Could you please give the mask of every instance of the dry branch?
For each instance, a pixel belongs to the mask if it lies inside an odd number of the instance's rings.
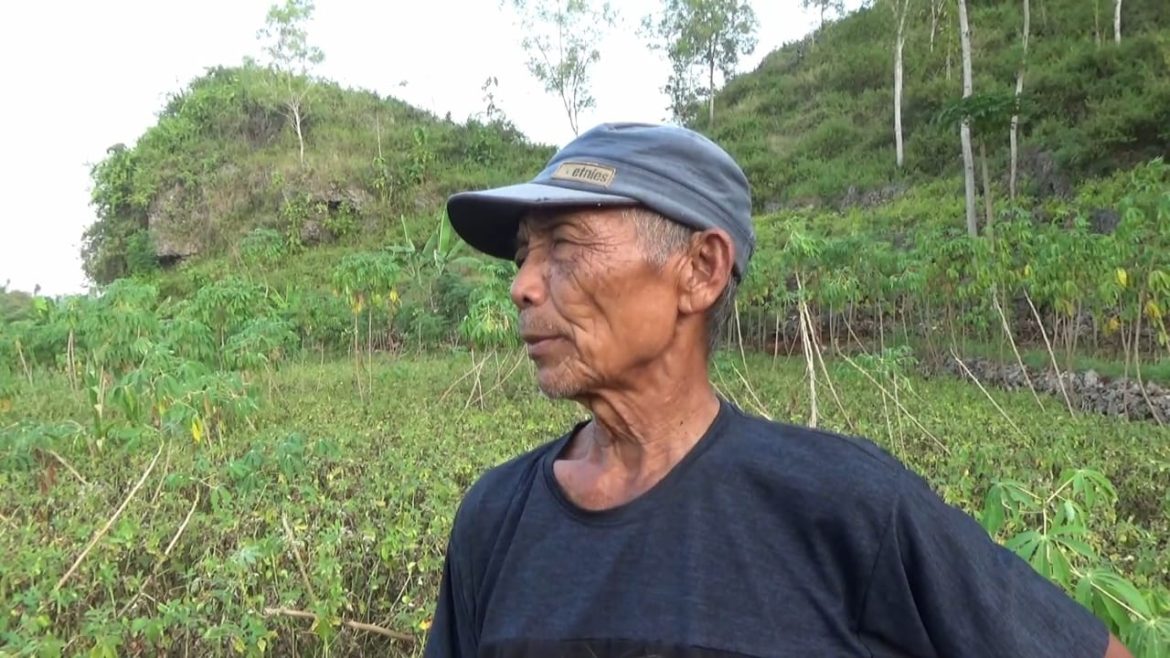
[[[163,444],[160,444],[159,449],[142,475],[114,513],[94,535],[69,569],[54,586],[53,591],[57,591],[72,575],[93,547],[108,531],[124,510],[129,502],[141,487],[152,472],[163,449]]]
[[[484,393],[484,397],[490,395],[494,392],[502,387],[512,376],[524,361],[527,356],[526,352],[524,350],[520,350],[518,357],[513,365],[506,374],[501,377],[493,386]]]
[[[1014,422],[1002,408],[994,399],[980,381],[959,357],[952,347],[950,353],[954,359],[978,387],[1001,415],[1028,443],[1032,442],[1029,438]]]
[[[1005,314],[998,300],[998,295],[993,292],[992,301],[1000,317],[1003,330],[1008,339],[1024,378],[1027,383],[1036,402],[1040,409],[1044,411],[1044,406],[1035,388],[1026,366],[1018,349]]]
[[[1138,306],[1139,310],[1136,322],[1133,355],[1133,359],[1138,387],[1149,410],[1156,423],[1160,426],[1165,426],[1157,407],[1152,401],[1150,397],[1141,373],[1141,355],[1140,351],[1141,343],[1141,334],[1142,314],[1140,310],[1144,308],[1144,290],[1139,296]]]
[[[796,280],[800,297],[798,305],[801,327],[802,346],[806,362],[806,370],[809,381],[810,399],[810,415],[809,426],[815,428],[817,424],[818,413],[816,383],[816,370],[812,353],[811,340],[812,327],[811,320],[803,293],[803,286],[801,278],[797,273]]]
[[[838,394],[826,367],[823,357],[823,353],[819,343],[814,340],[813,343],[816,358],[818,362],[826,383],[847,425],[852,432],[856,433],[857,429],[848,414]]]
[[[473,355],[472,360],[472,368],[467,371],[457,379],[453,381],[440,397],[437,403],[442,403],[446,398],[455,388],[458,384],[472,375],[475,371],[475,361]]]
[[[772,420],[771,416],[766,410],[764,405],[749,382],[734,364],[730,364],[734,372],[735,372],[754,402],[760,415],[768,420]]]
[[[316,601],[317,597],[309,579],[303,559],[296,545],[296,539],[287,521],[286,515],[282,512],[281,521],[294,555],[296,562],[305,585],[312,599]]]
[[[122,607],[117,616],[122,618],[136,601],[143,596],[146,589],[153,580],[175,546],[188,525],[196,509],[200,499],[200,494],[198,489],[196,489],[196,495],[189,511],[178,529],[172,538],[161,557],[157,560],[150,574],[134,597]]]
[[[1059,385],[1067,406],[1068,411],[1072,416],[1074,412],[1060,369],[1043,322],[1030,296],[1025,291],[1025,298],[1036,320],[1039,327],[1056,374]]]
[[[408,634],[371,624],[349,620],[342,620],[341,624],[352,629],[374,633],[402,641],[414,643],[415,638]],[[318,617],[315,613],[285,608],[265,608],[264,612],[265,616],[279,615],[316,621]]]
[[[89,483],[80,474],[74,467],[56,452],[50,449],[44,449],[44,451],[55,459],[64,467],[84,486],[88,487]]]
[[[923,425],[915,416],[908,411],[900,401],[886,390],[876,379],[857,364],[854,360],[843,353],[840,355],[848,363],[865,377],[886,396],[893,401],[900,411],[906,415],[915,425],[946,453],[950,454],[949,448]]]

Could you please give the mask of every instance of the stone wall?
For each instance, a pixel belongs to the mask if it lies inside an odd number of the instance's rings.
[[[1091,370],[1083,372],[1063,372],[1059,378],[1053,370],[1040,370],[1029,368],[1027,373],[1038,393],[1052,395],[1062,400],[1060,382],[1062,378],[1073,407],[1085,411],[1128,418],[1132,420],[1157,420],[1170,423],[1170,389],[1145,381],[1145,395],[1136,378],[1107,378]],[[1020,365],[999,363],[983,359],[965,359],[964,364],[986,386],[994,385],[1010,390],[1028,390],[1028,382]],[[944,371],[959,377],[967,377],[961,366],[952,359],[947,359],[943,367]]]

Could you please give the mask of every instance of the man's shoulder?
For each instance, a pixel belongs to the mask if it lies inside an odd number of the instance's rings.
[[[736,433],[741,440],[740,448],[754,459],[777,460],[787,467],[810,466],[819,469],[861,469],[900,477],[906,470],[904,464],[872,439],[862,436],[780,420],[770,419],[737,409]]]
[[[780,420],[770,419],[737,409],[729,457],[737,466],[786,488],[797,488],[813,493],[831,490],[836,498],[850,495],[889,503],[914,474],[898,459],[871,439],[862,436]]]
[[[462,497],[455,520],[455,532],[460,535],[480,535],[482,531],[497,528],[507,516],[510,509],[516,508],[527,496],[545,458],[563,444],[571,430],[485,469],[472,483]]]

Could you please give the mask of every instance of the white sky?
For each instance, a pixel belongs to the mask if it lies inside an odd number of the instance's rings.
[[[271,0],[106,0],[65,2],[4,2],[0,8],[0,84],[6,91],[0,107],[0,284],[10,280],[10,289],[31,291],[38,283],[45,295],[83,292],[87,286],[78,252],[83,231],[95,218],[89,203],[89,166],[103,158],[107,147],[120,142],[131,144],[153,123],[166,98],[213,65],[238,65],[246,55],[261,55],[256,36]],[[558,99],[545,93],[526,73],[519,32],[494,0],[319,0],[308,36],[326,55],[317,73],[347,86],[374,90],[460,121],[484,108],[481,86],[489,74],[498,77],[497,104],[532,140],[562,146],[572,135]],[[666,118],[666,101],[658,90],[670,72],[664,60],[635,34],[641,17],[660,6],[660,0],[616,0],[626,24],[613,32],[601,48],[602,58],[592,74],[597,108],[581,115],[582,128],[607,120],[661,121]],[[768,52],[809,32],[817,18],[799,8],[799,0],[752,0],[760,23],[758,49],[741,63],[741,70],[753,69]]]

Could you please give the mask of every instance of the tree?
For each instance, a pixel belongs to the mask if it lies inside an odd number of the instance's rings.
[[[84,230],[81,251],[83,269],[88,278],[97,284],[105,284],[131,274],[129,256],[133,238],[149,229],[147,214],[148,200],[136,182],[141,178],[140,154],[136,151],[120,143],[107,149],[107,157],[92,167],[90,173],[94,184],[90,198],[97,220]]]
[[[930,52],[934,52],[935,41],[940,21],[945,15],[945,0],[929,0],[931,13],[930,46]]]
[[[896,164],[899,169],[903,166],[904,156],[902,122],[903,70],[903,52],[905,40],[905,25],[907,16],[909,12],[910,0],[893,0],[890,6],[894,13],[894,17],[897,25],[896,29],[894,79],[894,121],[896,149]]]
[[[675,120],[683,121],[690,117],[692,111],[697,105],[701,99],[701,87],[694,69],[690,64],[680,59],[671,60],[672,72],[666,84],[662,89],[669,99],[669,108],[671,115]]]
[[[844,12],[844,4],[843,0],[801,0],[801,7],[806,10],[814,8],[818,9],[820,20],[818,29],[823,28],[826,20],[826,15],[830,10],[839,15]]]
[[[1114,35],[1116,44],[1120,44],[1121,40],[1121,22],[1122,0],[1115,0],[1114,15]]]
[[[299,146],[300,162],[304,165],[304,133],[303,126],[307,113],[308,98],[312,87],[308,75],[312,66],[324,61],[324,54],[319,48],[309,45],[304,24],[310,19],[315,8],[312,0],[285,0],[283,5],[272,5],[267,14],[265,26],[257,32],[257,37],[264,44],[264,49],[270,60],[269,65],[277,75],[280,85],[281,102],[296,132]]]
[[[714,126],[715,73],[719,72],[725,80],[733,74],[741,56],[753,53],[757,42],[755,34],[759,25],[754,12],[746,0],[664,0],[663,12],[656,18],[648,15],[643,22],[643,29],[653,40],[652,47],[665,50],[672,65],[672,75],[663,90],[669,95],[675,116],[679,119],[679,108],[688,106],[690,100],[699,97],[694,80],[694,69],[700,66],[706,75],[706,87],[701,89],[701,93],[708,101],[708,126]]]
[[[1022,43],[1022,52],[1020,66],[1018,70],[1015,91],[1015,97],[1018,104],[1022,95],[1030,32],[1030,0],[1023,0],[1023,29],[1021,37]],[[1009,192],[1010,198],[1015,199],[1017,190],[1019,126],[1019,113],[1017,112],[1011,117],[1010,144],[1010,161]]]
[[[944,108],[940,115],[940,120],[952,124],[958,122],[967,129],[967,145],[971,143],[970,130],[974,130],[976,142],[979,150],[985,213],[985,228],[990,228],[993,221],[993,207],[986,151],[987,137],[1006,129],[1011,122],[1019,117],[1021,105],[1019,97],[1011,94],[986,93],[978,95],[968,95]]]
[[[966,217],[968,232],[973,238],[978,232],[975,196],[974,165],[972,150],[970,120],[968,116],[964,115],[960,127],[960,135],[964,170]],[[972,96],[972,74],[970,32],[966,0],[957,0],[960,26],[960,35],[963,78],[963,100]]]
[[[601,39],[604,28],[613,26],[616,16],[607,1],[596,7],[591,0],[509,0],[519,17],[525,35],[522,44],[528,56],[527,67],[530,73],[543,84],[546,92],[555,93],[560,97],[574,135],[579,134],[579,112],[595,106],[595,101],[588,88],[590,67],[601,59],[597,46]]]

